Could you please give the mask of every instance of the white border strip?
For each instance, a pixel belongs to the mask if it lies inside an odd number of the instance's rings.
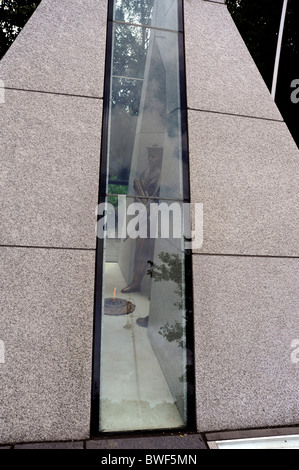
[[[287,435],[283,436],[276,436],[256,438],[239,439],[223,440],[212,441],[208,443],[210,449],[299,449],[299,435]]]

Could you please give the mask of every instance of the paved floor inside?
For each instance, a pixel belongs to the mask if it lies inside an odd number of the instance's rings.
[[[104,298],[112,298],[114,291],[117,298],[122,298],[135,304],[135,309],[132,313],[125,315],[104,315],[102,328],[101,375],[100,430],[105,431],[124,431],[148,429],[181,428],[184,424],[176,406],[174,400],[150,343],[147,333],[147,328],[141,327],[136,323],[136,319],[147,316],[149,312],[149,301],[147,297],[137,292],[122,295],[121,290],[126,284],[117,263],[105,263],[105,287]]]

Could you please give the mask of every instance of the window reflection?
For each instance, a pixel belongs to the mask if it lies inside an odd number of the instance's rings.
[[[177,28],[178,0],[131,1],[114,0],[114,20],[144,25],[142,26],[114,23],[109,104],[109,121],[106,150],[108,179],[105,192],[106,204],[98,224],[98,233],[105,233],[103,240],[104,249],[101,324],[100,408],[99,426],[101,431],[120,431],[146,429],[181,428],[187,425],[188,352],[186,337],[185,255],[183,218],[183,173],[182,150],[179,57],[179,31],[168,31]]]
[[[177,0],[161,0],[157,1],[153,0],[114,0],[114,21],[122,21],[127,23],[131,23],[161,28],[176,30],[178,29],[178,9]]]
[[[182,199],[183,190],[182,181],[180,98],[178,43],[178,33],[153,30],[148,30],[145,35],[146,28],[134,27],[126,25],[115,25],[114,30],[114,46],[111,87],[110,110],[110,127],[108,151],[108,166],[109,184],[114,185],[114,189],[110,188],[114,194],[121,193],[134,194],[133,182],[137,175],[145,169],[147,162],[147,148],[153,145],[164,148],[163,165],[161,175],[161,195],[165,198],[169,197]],[[129,40],[129,46],[123,47],[122,39],[127,46]],[[119,188],[120,181],[123,187]]]
[[[151,23],[153,10],[154,0],[141,1],[137,0],[114,0],[114,19],[117,21],[123,21],[127,23],[132,23],[144,25],[150,25]]]
[[[140,227],[135,227],[141,219],[130,215],[130,206],[135,202],[134,198],[125,197],[122,202],[126,218],[118,221],[126,224],[127,236],[123,238],[106,238],[105,243],[105,252],[102,323],[101,384],[101,401],[100,424],[102,431],[112,431],[166,428],[180,428],[186,426],[186,392],[187,384],[186,341],[185,333],[186,323],[184,264],[185,260],[183,240],[179,238],[173,238],[173,230],[172,212],[169,213],[170,227],[169,237],[161,238],[161,219],[157,224],[157,238],[132,238],[132,230],[140,231]],[[116,299],[115,314],[105,314],[105,301],[110,298],[113,304],[113,294]],[[133,311],[130,305],[117,313],[119,301],[132,303]],[[169,208],[173,202],[158,200]],[[177,203],[180,208],[182,204]]]

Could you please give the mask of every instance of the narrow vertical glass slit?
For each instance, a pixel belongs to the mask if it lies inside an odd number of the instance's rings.
[[[102,254],[97,269],[101,270],[96,312],[95,347],[94,372],[98,377],[96,394],[98,431],[103,432],[184,428],[188,425],[189,381],[190,356],[186,314],[190,315],[186,285],[186,248],[184,236],[184,207],[189,189],[186,185],[185,138],[181,133],[185,127],[181,96],[185,86],[181,77],[181,54],[182,32],[177,29],[182,22],[177,13],[182,11],[181,0],[147,0],[136,2],[125,0],[113,0],[113,18],[110,22],[111,44],[111,58],[105,122],[109,122],[103,142],[102,157],[102,174],[106,179],[106,185],[102,184],[98,212],[97,235],[101,243]]]

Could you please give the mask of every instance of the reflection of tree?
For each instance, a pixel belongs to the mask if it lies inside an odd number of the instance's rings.
[[[183,338],[184,336],[184,332],[183,327],[181,322],[175,321],[175,323],[171,324],[167,321],[160,329],[159,334],[161,334],[167,341],[171,342],[176,341],[179,347],[183,348],[184,344]]]
[[[143,79],[146,55],[148,47],[150,32],[148,28],[126,25],[116,24],[114,29],[113,60],[113,76],[122,77]],[[115,20],[122,21],[137,25],[146,25],[150,23],[150,19],[152,14],[153,0],[115,0]],[[139,107],[139,93],[136,93],[136,80],[125,80],[123,78],[114,82],[112,93],[112,103],[125,108],[127,112],[138,115]]]
[[[182,273],[183,265],[182,260],[179,254],[170,254],[166,252],[161,252],[158,256],[163,263],[164,264],[157,265],[153,263],[150,270],[148,270],[148,274],[150,274],[154,281],[159,282],[172,281],[175,283],[176,287],[174,291],[179,300],[174,302],[174,306],[183,312],[183,298]],[[176,320],[172,325],[168,321],[160,328],[159,332],[168,342],[176,342],[182,349],[184,345],[184,338],[183,317],[181,322]]]
[[[178,254],[170,254],[166,252],[161,252],[158,256],[159,258],[164,264],[159,265],[153,264],[149,273],[154,281],[171,281],[175,282],[176,286],[175,292],[178,296],[180,300],[173,304],[180,309],[182,308],[182,261]]]
[[[132,155],[134,142],[135,131],[139,110],[146,56],[147,52],[148,42],[140,32],[146,28],[118,25],[114,31],[113,70],[113,75],[111,93],[111,121],[110,156],[110,175],[116,175],[120,179],[120,172],[128,171]],[[147,29],[145,34],[149,35]]]
[[[151,21],[154,0],[115,0],[114,17],[116,21],[124,21],[132,25],[126,25],[115,22],[113,37],[113,56],[111,100],[110,170],[110,176],[114,175],[120,180],[128,180],[128,172],[132,157],[135,133],[140,104],[141,93],[143,82],[146,58],[149,44],[150,32],[148,28],[134,25],[148,25]]]
[[[0,60],[6,52],[28,20],[36,8],[39,4],[41,0],[0,0]]]
[[[172,323],[166,322],[160,327],[159,334],[166,340],[171,343],[177,343],[178,347],[184,349],[189,357],[186,364],[185,364],[183,373],[178,377],[178,381],[182,383],[187,383],[192,386],[192,379],[189,384],[189,377],[193,377],[193,352],[188,347],[186,340],[186,314],[187,312],[184,300],[183,278],[182,273],[184,268],[185,268],[182,254],[170,254],[166,252],[161,252],[158,256],[163,263],[159,265],[152,263],[148,273],[156,282],[167,282],[172,281],[177,285],[174,291],[179,300],[175,301],[173,305],[181,311],[181,321],[176,320]],[[184,393],[176,395],[176,403],[184,403],[185,399]],[[191,273],[187,273],[191,277]]]
[[[142,24],[145,25],[150,24],[150,20],[152,15],[152,11],[154,0],[115,0],[115,19],[118,21],[124,21],[128,23]]]

